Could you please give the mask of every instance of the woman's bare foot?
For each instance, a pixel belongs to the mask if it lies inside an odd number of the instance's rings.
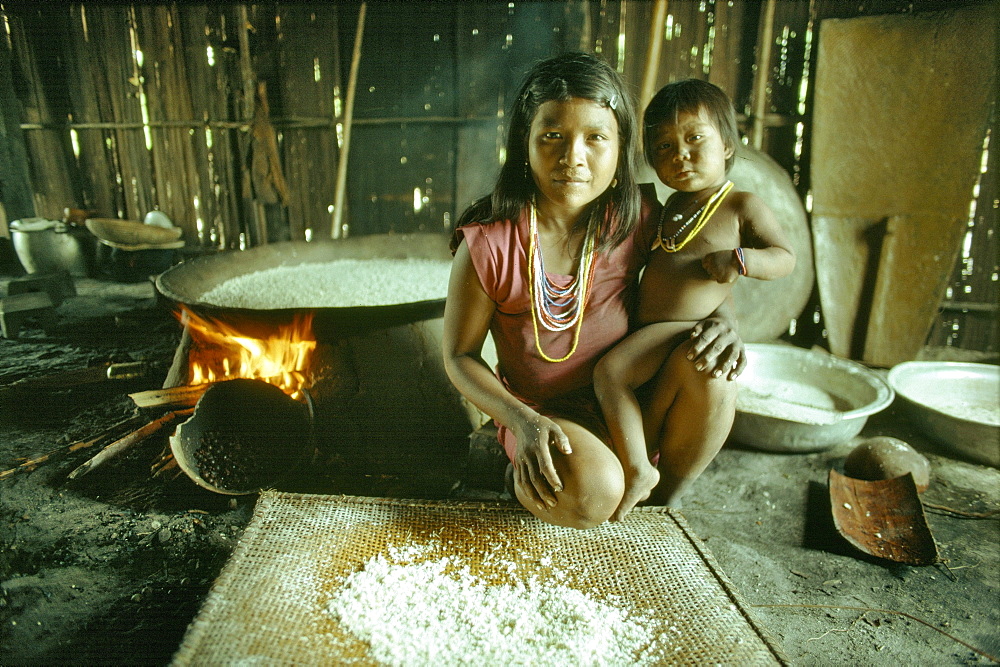
[[[612,516],[611,521],[621,521],[639,503],[647,499],[660,480],[660,474],[656,467],[648,464],[639,468],[630,468],[625,470],[625,490],[620,504]]]

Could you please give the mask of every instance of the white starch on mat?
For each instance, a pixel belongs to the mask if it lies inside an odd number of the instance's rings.
[[[554,581],[543,582],[534,576],[509,584],[489,582],[474,574],[455,556],[400,563],[390,555],[370,558],[362,570],[349,575],[329,603],[328,610],[346,630],[369,645],[369,657],[379,663],[393,665],[635,665],[649,660],[651,620],[627,613],[610,604],[592,599],[578,590]]]
[[[391,305],[446,298],[451,262],[421,259],[342,259],[329,262],[277,267],[231,278],[213,288],[200,297],[202,302],[222,307],[248,309],[350,307]]]

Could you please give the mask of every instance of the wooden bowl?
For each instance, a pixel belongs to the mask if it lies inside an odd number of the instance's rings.
[[[118,245],[137,246],[157,245],[171,243],[178,241],[183,233],[182,229],[177,227],[165,228],[136,221],[105,218],[91,218],[86,220],[85,225],[90,232],[103,241]]]

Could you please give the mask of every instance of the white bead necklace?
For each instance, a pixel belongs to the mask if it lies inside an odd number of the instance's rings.
[[[656,238],[651,248],[653,250],[660,248],[667,252],[676,252],[680,250],[692,239],[696,236],[707,223],[733,187],[733,183],[728,180],[671,235],[664,237],[662,233],[664,219],[667,208],[661,209]],[[694,229],[678,245],[675,240],[696,220],[698,221]],[[683,219],[683,214],[679,213],[672,216],[672,221],[677,222]]]

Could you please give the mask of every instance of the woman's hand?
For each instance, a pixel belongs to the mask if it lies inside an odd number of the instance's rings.
[[[715,377],[724,377],[731,381],[736,379],[745,369],[747,362],[744,343],[735,329],[732,320],[724,314],[720,314],[722,307],[712,315],[695,325],[691,331],[692,344],[687,357],[695,363],[696,370],[710,372]]]
[[[537,413],[514,429],[517,446],[513,463],[514,469],[515,483],[542,512],[557,504],[556,494],[562,490],[562,483],[553,463],[551,447],[555,447],[560,452],[568,455],[572,451],[567,437],[558,424],[546,417]]]

